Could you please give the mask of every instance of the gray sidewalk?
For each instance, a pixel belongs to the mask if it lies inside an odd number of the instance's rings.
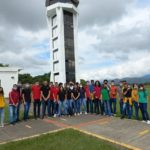
[[[0,143],[12,141],[23,138],[27,138],[27,137],[39,135],[43,133],[49,133],[49,132],[61,129],[68,128],[73,128],[78,129],[84,132],[90,133],[91,135],[95,135],[103,137],[106,139],[115,141],[119,143],[124,143],[124,144],[133,146],[143,150],[150,150],[150,125],[148,125],[139,121],[131,120],[126,119],[122,120],[120,118],[112,117],[104,117],[97,115],[82,115],[74,117],[50,118],[46,118],[43,120],[30,120],[26,122],[23,122],[25,121],[19,123],[14,126],[6,126],[6,127],[2,129],[1,127],[0,132]]]
[[[26,122],[23,122],[25,121],[20,122],[17,124],[13,126],[10,126],[10,125],[3,127],[5,128],[0,128],[0,143],[12,141],[19,139],[28,137],[33,136],[51,131],[58,129],[60,128],[52,124],[47,123],[41,120],[30,120]]]

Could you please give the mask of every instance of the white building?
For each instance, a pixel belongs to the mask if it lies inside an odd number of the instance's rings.
[[[16,68],[6,67],[0,67],[0,86],[3,87],[4,91],[5,97],[8,97],[9,95],[9,93],[13,86],[13,84],[17,84],[18,82],[18,76],[20,69]]]
[[[54,82],[60,82],[65,83],[71,81],[78,81],[79,83],[78,72],[78,47],[77,40],[78,34],[77,36],[78,30],[78,8],[79,1],[77,0],[46,0],[47,15],[47,19],[49,27],[50,39],[51,59],[51,81]]]

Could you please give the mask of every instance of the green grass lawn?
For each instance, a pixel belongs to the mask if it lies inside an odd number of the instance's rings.
[[[68,129],[55,133],[44,135],[32,139],[15,142],[8,143],[4,145],[0,145],[0,149],[3,150],[126,150],[126,148],[115,145],[112,144],[94,137],[81,133],[72,129]]]

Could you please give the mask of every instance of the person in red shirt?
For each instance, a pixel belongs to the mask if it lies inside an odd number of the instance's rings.
[[[100,109],[101,111],[101,115],[103,115],[103,110],[102,103],[100,97],[101,99],[101,89],[102,91],[101,85],[99,81],[97,81],[95,82],[94,91],[94,98],[95,106],[94,104],[95,108],[95,112],[96,114],[100,114]]]
[[[117,101],[116,103],[117,99],[117,87],[115,85],[114,81],[111,81],[110,92],[110,101],[111,113],[115,115],[116,115],[116,107]]]
[[[32,86],[31,91],[32,89],[32,98],[33,102],[34,116],[35,119],[40,118],[40,113],[41,99],[41,88],[39,82],[34,82],[36,83]]]
[[[9,93],[9,110],[10,120],[10,124],[12,124],[12,125],[16,123],[17,121],[17,108],[19,101],[19,94],[17,90],[17,85],[15,84],[14,83],[12,91]]]
[[[86,82],[85,91],[85,95],[87,106],[87,113],[91,113],[92,115],[93,111],[93,101],[91,95],[90,86],[91,86],[89,81]]]
[[[50,116],[53,116],[54,114],[54,94],[55,88],[53,82],[50,82],[50,107],[49,105],[50,112]]]

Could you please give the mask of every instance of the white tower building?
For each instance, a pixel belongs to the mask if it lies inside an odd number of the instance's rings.
[[[47,15],[47,19],[49,27],[50,37],[51,60],[51,81],[54,82],[60,82],[65,83],[71,81],[78,81],[79,83],[78,72],[78,46],[77,42],[78,26],[78,8],[79,1],[77,0],[46,0]]]

